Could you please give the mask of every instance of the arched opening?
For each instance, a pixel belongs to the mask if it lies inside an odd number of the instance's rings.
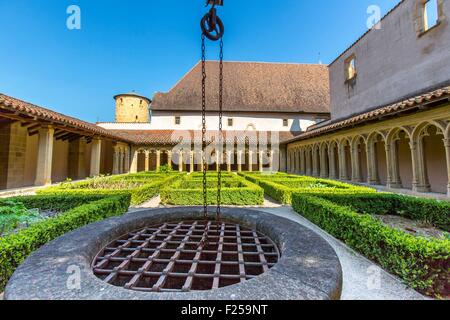
[[[137,166],[137,170],[138,172],[142,172],[145,171],[145,165],[146,157],[145,152],[141,151],[139,151],[138,156]]]
[[[315,177],[319,177],[320,175],[321,170],[320,151],[320,147],[321,146],[318,145],[314,146],[314,150],[313,154],[315,167],[314,170],[313,174]]]
[[[358,154],[359,152],[358,161],[360,176],[360,178],[362,182],[367,182],[368,180],[368,175],[367,158],[366,143],[364,139],[365,138],[360,137],[359,139],[358,148]]]
[[[330,170],[329,152],[329,148],[327,144],[325,143],[322,143],[320,157],[322,159],[321,163],[321,167],[320,176],[323,178],[327,178],[331,175],[329,174]]]
[[[398,161],[399,174],[400,178],[401,184],[403,188],[412,189],[413,176],[412,161],[410,145],[410,140],[408,135],[404,130],[398,131],[396,143],[395,145],[397,149],[397,159],[393,159],[393,161]]]
[[[312,150],[309,146],[305,151],[306,169],[306,175],[308,176],[312,176]]]
[[[342,143],[343,153],[343,165],[345,169],[342,173],[341,177],[340,178],[344,180],[350,180],[351,178],[352,168],[352,164],[351,149],[350,144],[348,140],[344,140]]]
[[[149,166],[148,170],[151,171],[156,171],[157,160],[157,156],[156,152],[151,152],[149,155]]]
[[[161,166],[167,166],[168,164],[168,154],[165,152],[161,152]]]
[[[334,176],[331,178],[335,178],[333,179],[339,178],[340,167],[339,162],[339,151],[338,144],[335,142],[333,142],[330,147],[332,148],[332,156],[334,161]],[[332,170],[333,168],[330,167],[330,172],[333,172]]]
[[[378,176],[379,177],[375,177],[381,185],[387,185],[387,170],[386,151],[385,142],[381,134],[377,134],[374,138],[374,153],[376,169]]]
[[[447,193],[447,184],[448,180],[446,166],[446,158],[445,149],[443,141],[444,137],[443,132],[433,125],[431,125],[424,129],[424,136],[423,140],[425,157],[425,166],[432,192],[441,193]]]

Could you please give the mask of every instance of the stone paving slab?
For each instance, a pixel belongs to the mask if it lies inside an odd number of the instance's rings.
[[[259,210],[289,219],[298,223],[314,231],[325,239],[335,250],[341,262],[343,273],[343,289],[341,299],[344,300],[417,300],[430,299],[411,289],[404,285],[401,279],[385,271],[380,267],[372,262],[349,247],[339,240],[330,235],[303,217],[298,214],[289,206],[283,206],[278,208],[264,208]]]

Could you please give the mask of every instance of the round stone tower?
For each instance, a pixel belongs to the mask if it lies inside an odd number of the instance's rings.
[[[150,114],[149,109],[151,101],[150,99],[136,93],[132,92],[133,93],[121,94],[117,95],[113,98],[116,100],[116,123],[150,123]]]

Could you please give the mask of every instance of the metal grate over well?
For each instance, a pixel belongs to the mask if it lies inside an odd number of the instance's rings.
[[[184,292],[215,289],[232,285],[254,278],[266,272],[278,262],[279,254],[277,246],[267,237],[253,230],[247,229],[235,224],[209,221],[187,221],[176,223],[166,223],[127,234],[109,245],[101,251],[93,261],[93,270],[95,275],[111,285],[119,286],[129,289],[147,292]]]

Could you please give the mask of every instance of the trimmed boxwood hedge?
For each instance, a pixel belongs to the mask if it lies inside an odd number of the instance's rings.
[[[365,187],[357,186],[331,180],[311,178],[312,177],[292,176],[284,174],[264,175],[258,174],[240,173],[244,178],[260,186],[269,197],[284,204],[292,204],[292,193],[330,193],[337,194],[360,193],[376,193],[375,189]],[[305,187],[291,187],[296,185]]]
[[[130,204],[130,194],[119,194],[111,197],[107,197],[99,195],[86,195],[82,196],[68,195],[62,195],[36,196],[20,197],[7,199],[24,203],[27,208],[39,208],[45,210],[55,210],[63,212],[59,216],[42,221],[32,225],[28,228],[0,239],[0,293],[4,289],[8,280],[16,269],[31,253],[52,240],[66,233],[88,224],[110,217],[123,214],[127,211]],[[0,205],[5,202],[1,200]]]
[[[236,175],[232,176],[225,176],[222,182],[221,197],[223,205],[262,205],[264,202],[264,191],[256,185]],[[167,187],[161,190],[161,203],[169,205],[203,205],[202,180],[198,179],[198,175],[195,174],[191,176],[187,176],[183,181],[178,181]],[[210,175],[207,180],[208,192],[207,196],[208,204],[213,205],[217,204],[217,180],[214,176]]]
[[[337,204],[350,207],[359,213],[375,215],[397,215],[414,220],[428,223],[445,231],[450,232],[450,202],[419,198],[389,193],[365,194],[349,194],[313,193],[311,194],[331,201]]]
[[[90,182],[86,181],[62,185],[38,190],[37,193],[43,195],[60,194],[60,193],[76,195],[87,195],[92,194],[109,195],[113,195],[125,193],[129,193],[131,196],[131,205],[138,205],[143,203],[156,196],[160,193],[160,189],[165,186],[180,178],[181,174],[165,174],[153,175],[146,174],[147,178],[143,179],[143,174],[134,174],[136,175],[122,176],[113,176],[115,177],[105,178],[112,183],[115,181],[139,182],[143,182],[143,184],[135,188],[129,189],[98,189],[88,188]]]
[[[354,249],[392,273],[397,275],[404,280],[406,284],[427,295],[438,297],[444,297],[450,295],[450,241],[446,240],[430,239],[415,237],[404,232],[387,226],[372,216],[355,212],[349,207],[342,206],[320,197],[294,192],[292,205],[295,211],[335,237],[341,240]],[[344,199],[340,195],[335,198]],[[421,204],[417,201],[416,205]]]

